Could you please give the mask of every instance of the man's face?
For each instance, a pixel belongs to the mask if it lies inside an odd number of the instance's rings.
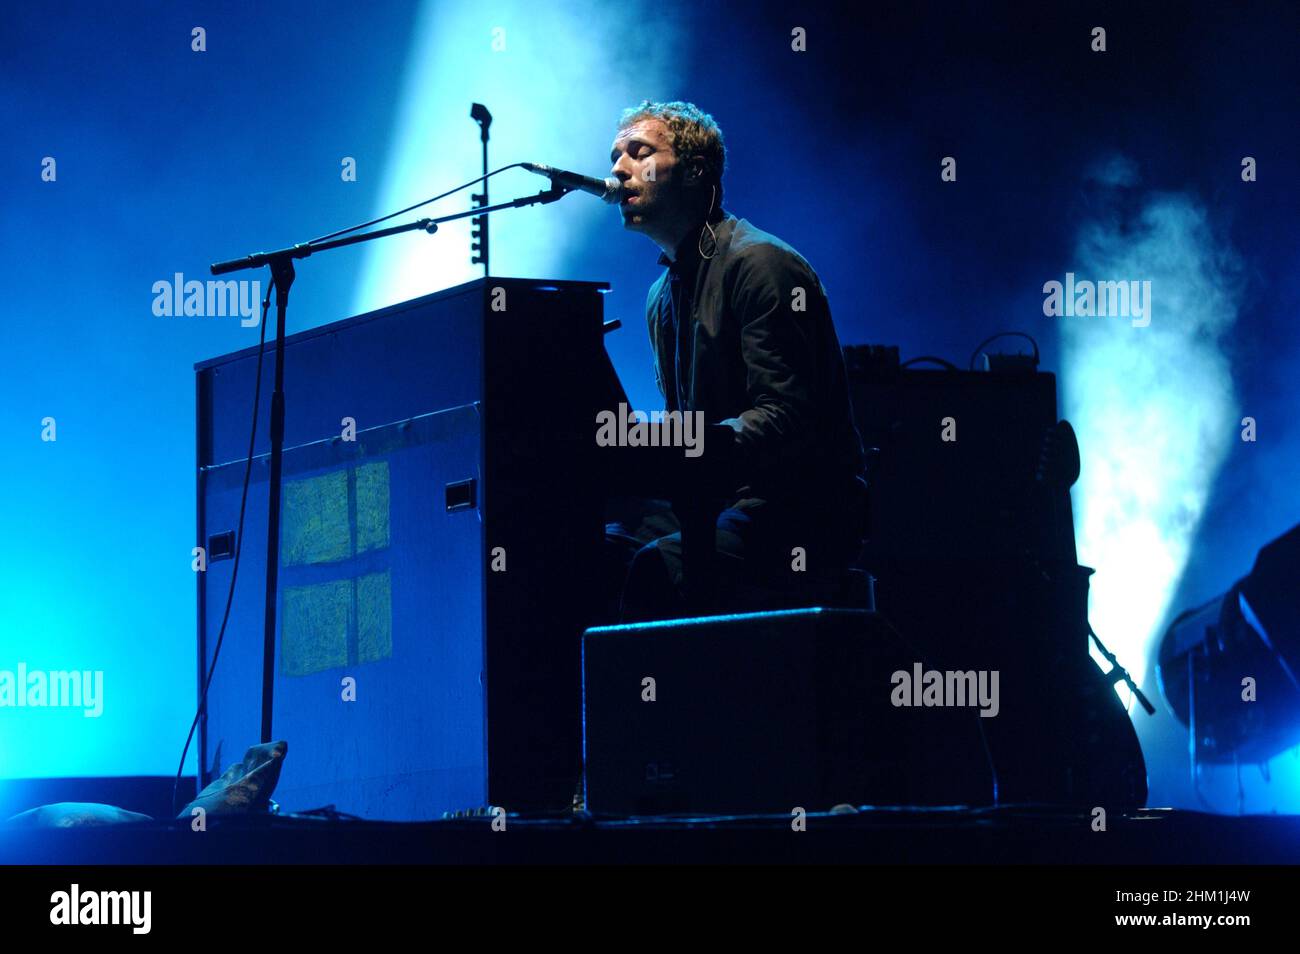
[[[625,190],[620,208],[625,228],[646,233],[652,238],[671,235],[688,210],[682,179],[684,167],[679,164],[671,142],[669,130],[661,120],[649,118],[635,122],[618,133],[611,150],[612,174],[622,182]]]

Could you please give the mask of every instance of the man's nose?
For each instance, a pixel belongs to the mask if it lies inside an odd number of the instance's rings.
[[[635,165],[627,154],[623,154],[613,165],[611,169],[611,173],[622,182],[626,182],[633,178],[635,174]]]

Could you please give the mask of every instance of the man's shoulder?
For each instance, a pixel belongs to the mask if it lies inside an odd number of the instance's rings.
[[[745,219],[736,219],[730,235],[726,256],[728,269],[737,269],[749,274],[756,274],[815,276],[815,272],[809,263],[797,250],[777,236],[758,228]]]

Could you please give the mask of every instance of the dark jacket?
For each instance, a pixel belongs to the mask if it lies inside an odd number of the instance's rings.
[[[706,423],[728,422],[737,431],[742,497],[816,502],[821,494],[836,498],[863,471],[863,448],[853,420],[844,363],[825,292],[813,268],[788,244],[725,212],[713,226],[716,242],[708,233],[688,235],[673,260],[660,256],[667,269],[651,288],[647,300],[647,322],[656,362],[656,378],[669,410],[703,411]],[[712,257],[700,258],[700,244]]]

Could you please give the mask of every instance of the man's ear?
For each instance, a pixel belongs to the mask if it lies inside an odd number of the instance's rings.
[[[704,175],[704,165],[701,159],[693,159],[689,161],[687,168],[686,183],[691,186],[695,186],[700,184]]]

